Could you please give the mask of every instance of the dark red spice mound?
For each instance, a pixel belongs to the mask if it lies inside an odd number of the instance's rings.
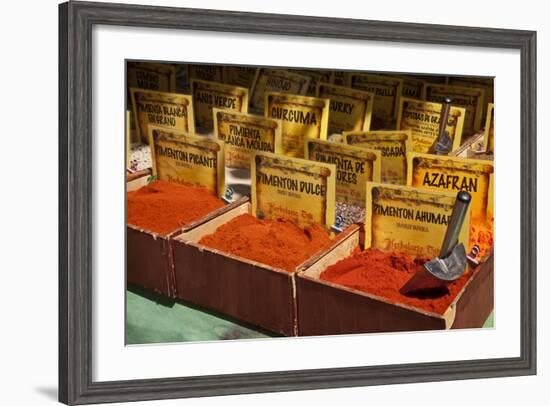
[[[328,231],[322,227],[317,225],[303,229],[291,221],[282,219],[276,220],[260,220],[250,214],[243,214],[222,225],[212,234],[204,236],[199,243],[209,247],[291,272],[298,266],[323,248],[329,246],[331,241]]]
[[[163,181],[155,181],[135,191],[127,193],[127,223],[163,235],[168,234],[190,223],[203,217],[213,211],[224,206],[224,202],[207,189],[200,187],[180,185]]]
[[[394,303],[404,304],[439,314],[443,314],[461,290],[470,277],[472,273],[465,274],[457,280],[447,285],[448,288],[434,292],[412,295],[405,295],[399,292],[405,284],[417,271],[422,270],[425,259],[414,259],[406,255],[397,253],[388,253],[375,249],[370,249],[363,251],[356,249],[350,256],[329,267],[320,275],[320,279],[382,297]]]

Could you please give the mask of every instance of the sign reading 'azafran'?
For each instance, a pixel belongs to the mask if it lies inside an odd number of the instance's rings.
[[[375,248],[389,252],[402,252],[414,257],[427,260],[439,255],[445,233],[451,217],[453,207],[456,197],[456,193],[440,191],[426,190],[404,186],[372,183],[367,183],[367,191],[365,237],[365,248]],[[467,246],[469,238],[469,216],[467,216],[460,233],[458,241]]]
[[[472,217],[476,219],[484,219],[493,214],[493,179],[494,167],[491,161],[460,158],[427,154],[411,153],[409,157],[409,171],[407,184],[414,187],[452,191],[456,194],[460,191],[468,191],[472,196],[471,209]]]
[[[157,179],[180,184],[205,187],[217,196],[221,196],[225,191],[225,181],[223,144],[213,139],[201,136],[194,136],[178,131],[168,130],[157,127],[150,127],[150,136],[152,148],[153,174]]]
[[[335,181],[336,169],[335,165],[294,158],[268,153],[257,152],[253,157],[251,177],[252,183],[251,193],[252,201],[252,212],[256,217],[270,219],[284,218],[289,219],[302,227],[318,224],[328,227],[334,225],[335,215]]]

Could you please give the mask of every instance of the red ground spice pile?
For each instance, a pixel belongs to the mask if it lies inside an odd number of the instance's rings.
[[[470,250],[476,243],[479,247],[480,251],[477,258],[481,259],[487,255],[492,247],[494,242],[493,238],[494,234],[494,224],[493,220],[472,219],[470,225],[470,242],[469,240]]]
[[[181,185],[162,181],[155,181],[135,191],[127,193],[127,223],[163,235],[168,234],[189,223],[200,218],[217,209],[224,206],[224,202],[205,188]]]
[[[406,255],[397,253],[388,253],[375,249],[370,249],[363,251],[356,249],[350,256],[329,267],[320,275],[320,279],[382,297],[394,303],[404,304],[439,314],[443,314],[460,291],[471,275],[471,271],[455,281],[447,285],[446,289],[428,293],[412,295],[403,295],[400,290],[416,271],[422,269],[425,259],[414,259]]]
[[[291,272],[300,264],[331,243],[328,231],[316,225],[303,230],[290,220],[260,220],[250,214],[243,214],[222,225],[212,234],[204,236],[199,243],[205,246],[255,261]]]

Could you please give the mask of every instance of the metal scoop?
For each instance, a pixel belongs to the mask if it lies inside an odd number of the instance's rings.
[[[446,97],[442,106],[442,110],[440,116],[439,129],[438,133],[438,137],[430,148],[429,153],[440,155],[447,155],[451,152],[452,146],[452,140],[446,130],[446,128],[448,121],[450,109],[451,98]]]
[[[468,192],[462,191],[457,194],[450,221],[448,225],[440,253],[441,254],[424,264],[424,269],[416,272],[406,284],[401,289],[401,293],[408,294],[415,292],[444,289],[447,284],[459,278],[465,272],[467,265],[467,256],[465,248],[463,244],[458,242],[459,235],[470,205],[471,200],[471,196]]]

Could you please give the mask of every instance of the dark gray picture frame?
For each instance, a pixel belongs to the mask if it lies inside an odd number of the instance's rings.
[[[328,388],[525,375],[536,374],[536,32],[512,30],[311,17],[300,16],[78,2],[70,2],[59,5],[59,401],[72,404],[176,398]],[[92,220],[92,28],[94,24],[266,34],[378,41],[517,49],[521,55],[521,225],[521,354],[517,358],[483,359],[461,361],[326,369],[124,381],[96,382],[92,381]]]

